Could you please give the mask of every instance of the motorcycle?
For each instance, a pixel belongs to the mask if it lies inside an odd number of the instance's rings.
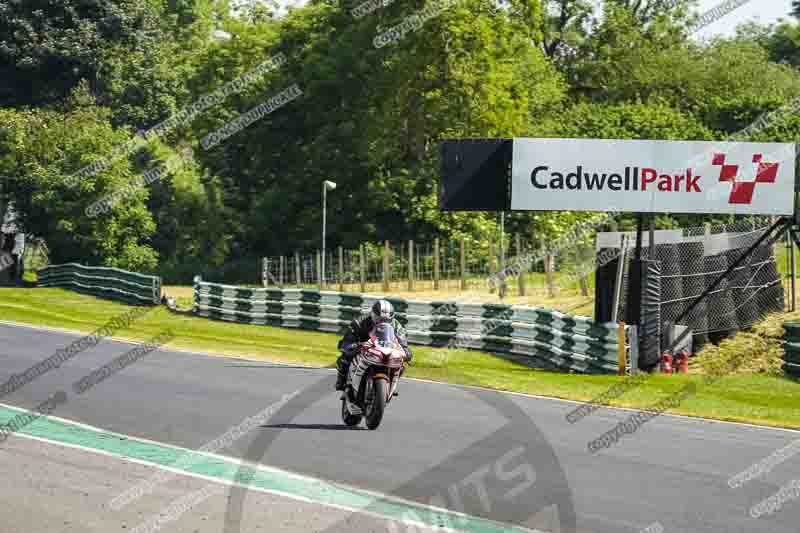
[[[348,426],[353,427],[359,425],[363,418],[366,422],[366,426],[371,430],[377,429],[381,422],[386,407],[396,394],[400,376],[405,366],[405,352],[398,341],[393,326],[387,323],[377,324],[370,334],[370,339],[362,344],[350,364],[344,393],[341,398],[342,402],[342,420]]]

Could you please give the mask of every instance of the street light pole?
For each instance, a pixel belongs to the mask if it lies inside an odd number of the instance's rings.
[[[336,183],[327,180],[323,182],[323,206],[322,229],[322,247],[321,270],[320,277],[323,290],[325,286],[325,269],[326,247],[326,215],[327,193],[328,190],[334,190],[336,187]]]

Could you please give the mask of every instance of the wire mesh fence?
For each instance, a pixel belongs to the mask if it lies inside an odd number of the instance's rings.
[[[401,242],[368,243],[357,249],[335,249],[325,251],[324,259],[321,251],[263,258],[262,277],[264,285],[304,287],[324,287],[328,289],[361,292],[389,291],[394,292],[475,291],[507,297],[539,296],[555,298],[561,291],[579,290],[583,297],[590,297],[594,257],[591,245],[569,245],[557,250],[544,251],[518,236],[510,236],[500,249],[499,241],[480,243],[442,239],[420,243],[412,241]],[[507,266],[521,262],[527,264],[518,276],[505,276],[501,274]]]
[[[781,247],[768,242],[759,246],[732,270],[727,272],[767,230],[770,225],[769,218],[752,218],[728,224],[715,226],[708,225],[655,232],[652,247],[648,233],[643,238],[641,259],[659,261],[661,265],[661,321],[689,326],[693,330],[695,346],[701,346],[711,341],[715,342],[750,327],[767,313],[783,311],[786,303],[784,286],[789,279],[780,271],[777,250]],[[617,315],[623,316],[628,303],[627,285],[632,257],[630,253],[623,275],[624,282]],[[612,247],[615,241],[621,243],[622,233],[605,233],[598,237],[598,248],[600,253]],[[726,276],[714,286],[718,279],[728,272]],[[698,297],[705,293],[706,297],[698,301]]]

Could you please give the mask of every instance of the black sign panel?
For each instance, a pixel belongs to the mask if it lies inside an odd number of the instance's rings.
[[[446,211],[502,211],[510,209],[510,172],[513,149],[513,141],[509,139],[467,139],[465,140],[446,140],[441,143],[441,176],[439,186],[439,209]]]

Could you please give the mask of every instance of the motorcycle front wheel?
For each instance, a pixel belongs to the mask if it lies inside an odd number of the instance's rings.
[[[362,419],[362,415],[354,415],[348,412],[345,399],[342,399],[342,409],[341,413],[344,424],[349,427],[353,427],[359,425]]]
[[[373,379],[366,411],[366,425],[371,430],[377,429],[381,422],[384,413],[386,402],[386,391],[387,383],[385,379]]]

